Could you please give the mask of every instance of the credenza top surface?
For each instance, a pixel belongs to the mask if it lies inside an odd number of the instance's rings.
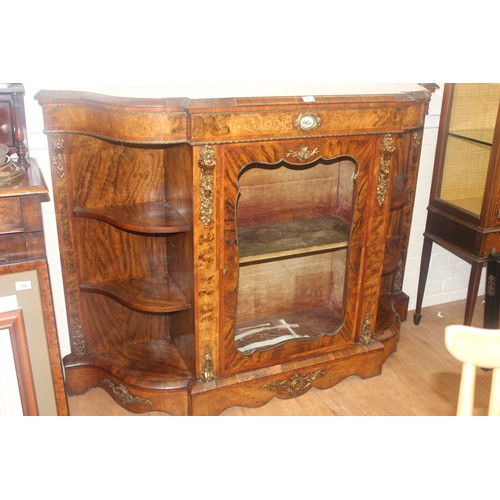
[[[40,101],[67,100],[78,100],[103,104],[137,107],[155,107],[187,109],[222,107],[235,107],[253,105],[266,105],[279,104],[283,105],[312,104],[337,104],[399,101],[403,102],[429,98],[430,93],[420,84],[326,84],[280,85],[274,84],[262,85],[238,84],[236,85],[179,85],[144,87],[121,87],[55,90],[49,89],[42,90],[34,97]]]

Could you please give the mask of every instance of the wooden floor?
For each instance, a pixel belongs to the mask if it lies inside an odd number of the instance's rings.
[[[455,414],[460,378],[461,364],[449,355],[444,345],[444,329],[447,324],[462,324],[465,300],[422,309],[422,321],[418,327],[413,324],[412,312],[408,316],[408,320],[402,324],[401,337],[397,351],[391,355],[385,364],[381,375],[363,380],[356,376],[349,377],[329,390],[318,390],[314,388],[299,398],[287,400],[274,399],[260,408],[232,407],[221,414],[227,416],[312,416],[317,415],[334,416],[450,416]],[[121,408],[103,389],[95,388],[83,395],[69,397],[70,415],[119,415],[130,416],[134,415]],[[486,415],[492,373],[478,369],[477,379],[475,415]],[[484,308],[483,301],[479,297],[472,325],[481,326]],[[143,415],[167,415],[159,412],[151,412]]]

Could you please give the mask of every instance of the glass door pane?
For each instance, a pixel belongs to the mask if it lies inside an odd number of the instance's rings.
[[[299,339],[313,339],[337,333],[343,321],[346,301],[345,296],[349,240],[355,203],[355,174],[358,167],[353,160],[344,158],[330,161],[323,160],[307,166],[251,164],[240,173],[237,207],[237,220],[239,267],[235,343],[239,353],[248,354],[257,350],[267,350],[288,341]]]
[[[440,191],[441,199],[477,216],[480,216],[486,183],[486,179],[498,109],[500,98],[500,84],[486,84],[469,83],[465,84],[454,84],[453,100],[450,116]]]

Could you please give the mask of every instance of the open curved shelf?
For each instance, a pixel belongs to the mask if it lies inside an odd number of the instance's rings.
[[[449,133],[450,136],[469,141],[485,146],[492,146],[493,142],[494,134],[495,129],[492,128],[488,129],[479,129],[457,130],[450,130]]]
[[[165,234],[189,231],[190,227],[188,223],[172,208],[165,201],[159,202],[150,202],[126,205],[122,206],[113,206],[90,208],[78,208],[73,211],[74,216],[100,220],[125,230],[150,234],[155,233]]]
[[[398,318],[397,313],[394,306],[394,295],[390,293],[379,296],[379,300],[376,323],[375,328],[375,333],[379,333],[388,330],[394,325]]]
[[[392,273],[396,270],[399,264],[401,259],[401,255],[399,245],[400,241],[399,237],[391,237],[386,239],[386,249],[384,257],[383,268],[383,273],[384,275]]]
[[[74,367],[84,366],[98,368],[107,372],[127,384],[132,385],[137,388],[160,390],[186,388],[193,377],[185,364],[175,344],[169,339],[124,343],[117,346],[109,346],[105,349],[81,357],[69,355],[64,358],[65,368],[69,370]]]
[[[159,274],[150,276],[130,278],[99,283],[82,283],[79,289],[83,292],[96,293],[110,297],[126,307],[142,312],[161,313],[175,312],[190,309],[191,304],[171,277],[165,274]]]
[[[239,264],[246,264],[260,261],[325,251],[329,250],[346,248],[348,244],[349,225],[344,219],[334,216],[287,221],[263,225],[244,227],[238,227]]]
[[[394,178],[392,188],[392,193],[390,205],[390,210],[395,210],[399,209],[403,207],[409,202],[408,183],[408,176],[404,175],[399,175]]]

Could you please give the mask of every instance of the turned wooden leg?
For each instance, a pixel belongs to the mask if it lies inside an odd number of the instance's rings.
[[[426,284],[430,261],[433,241],[429,238],[424,236],[424,240],[421,261],[420,271],[417,294],[416,309],[414,315],[414,324],[417,325],[420,323],[421,317],[421,310],[425,288]]]
[[[473,262],[472,265],[469,282],[467,295],[465,312],[464,317],[464,325],[470,326],[472,322],[476,301],[478,293],[482,270],[483,266],[483,262]]]

